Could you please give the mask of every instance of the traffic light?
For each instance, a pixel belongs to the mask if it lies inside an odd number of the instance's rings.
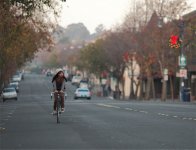
[[[178,36],[176,35],[171,35],[169,41],[169,46],[172,48],[176,48],[176,49],[180,47],[180,41]]]

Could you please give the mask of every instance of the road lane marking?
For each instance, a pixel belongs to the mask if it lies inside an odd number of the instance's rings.
[[[159,117],[160,116],[170,117],[170,115],[161,113],[158,113]]]
[[[105,104],[100,104],[102,103],[96,105],[101,106],[111,108],[115,108],[119,109],[121,107],[111,105]]]
[[[159,114],[158,115],[163,116],[165,115],[161,113],[157,113]]]
[[[142,111],[144,110],[140,111],[139,112],[147,114],[149,113],[146,111]]]
[[[147,111],[139,110],[135,109],[135,110],[131,108],[125,108],[125,110],[127,110],[136,112],[145,113],[143,114],[148,114],[148,112]]]
[[[173,118],[178,118],[178,116],[173,116]]]
[[[168,114],[161,113],[157,113],[157,115],[165,117],[182,118],[180,119],[185,120],[196,121],[196,118],[186,117],[180,117],[176,115],[172,116]],[[135,112],[141,112],[139,113],[149,114],[149,112],[142,110],[135,109],[129,108],[121,108],[123,109]],[[98,103],[100,104],[96,104],[96,105],[105,107],[110,108],[115,108],[119,109],[122,107],[117,106],[113,106],[113,105]]]
[[[124,108],[127,110],[133,111],[133,109],[129,108]]]

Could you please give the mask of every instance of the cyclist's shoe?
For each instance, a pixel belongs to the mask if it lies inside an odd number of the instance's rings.
[[[53,111],[53,113],[51,114],[56,115],[57,113],[57,111]]]
[[[63,107],[61,110],[61,112],[64,112],[65,111]]]

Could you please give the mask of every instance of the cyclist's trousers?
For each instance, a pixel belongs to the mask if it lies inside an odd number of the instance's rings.
[[[53,109],[56,110],[57,104],[58,94],[56,93],[54,93],[54,102]],[[61,104],[61,108],[64,108],[64,93],[60,93]]]

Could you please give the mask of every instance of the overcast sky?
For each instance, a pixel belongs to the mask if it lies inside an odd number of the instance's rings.
[[[99,24],[103,24],[106,28],[107,29],[111,28],[117,24],[122,23],[123,20],[125,15],[128,11],[132,0],[67,0],[67,2],[63,4],[61,16],[58,20],[59,20],[59,24],[64,27],[72,23],[76,23],[81,22],[86,26],[91,33],[95,31],[94,30]],[[196,0],[188,0],[193,3],[195,4],[191,6],[195,9],[196,9]]]

